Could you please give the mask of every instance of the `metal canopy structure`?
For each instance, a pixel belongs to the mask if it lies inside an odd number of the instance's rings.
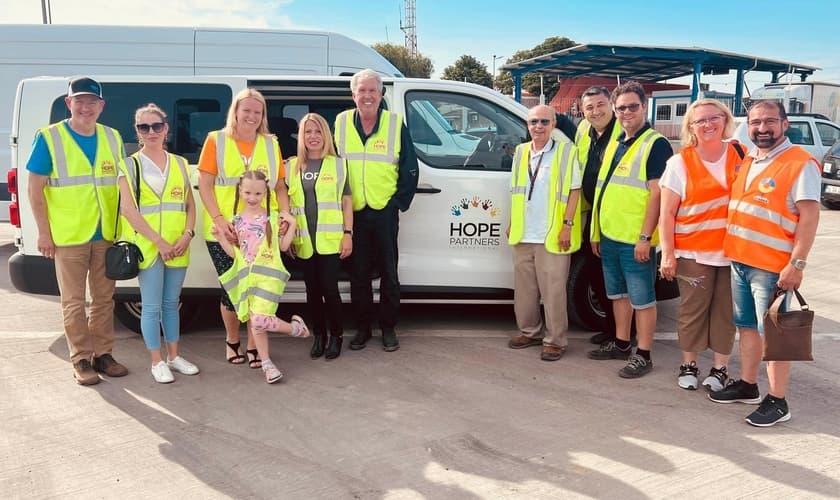
[[[740,104],[742,97],[744,72],[758,71],[771,73],[771,82],[777,82],[780,76],[786,74],[796,74],[803,81],[820,68],[801,64],[697,47],[640,46],[617,44],[586,44],[573,47],[525,60],[504,65],[499,69],[511,71],[514,79],[514,98],[521,103],[521,91],[522,75],[533,72],[565,78],[584,76],[630,79],[646,82],[658,82],[663,80],[693,75],[692,102],[699,96],[700,75],[705,74],[727,74],[731,70],[737,70],[735,100]]]

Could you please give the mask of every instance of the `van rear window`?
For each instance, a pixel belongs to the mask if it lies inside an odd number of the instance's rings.
[[[135,110],[152,101],[167,113],[170,130],[168,141],[168,147],[171,152],[184,156],[193,164],[197,163],[201,148],[208,132],[223,128],[227,111],[232,99],[230,86],[219,84],[170,83],[105,83],[103,88],[106,104],[98,122],[118,130],[122,136],[129,154],[135,152],[139,147],[134,126],[134,114]],[[62,97],[54,100],[51,112],[50,123],[56,123],[70,116]]]

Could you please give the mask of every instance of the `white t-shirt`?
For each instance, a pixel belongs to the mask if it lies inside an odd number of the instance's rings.
[[[169,154],[166,155],[166,163],[163,171],[147,156],[140,151],[138,154],[140,161],[141,174],[146,184],[155,192],[158,197],[162,197],[168,175],[169,165]],[[126,164],[127,168],[134,169],[133,160],[126,158]],[[125,175],[120,171],[120,177]]]
[[[676,154],[667,161],[662,177],[658,180],[660,188],[668,189],[680,196],[680,200],[684,202],[686,195],[685,191],[687,183],[687,169],[682,155]],[[680,258],[692,259],[701,264],[721,267],[730,266],[730,261],[724,257],[723,249],[713,251],[692,251],[675,249],[675,257]],[[726,176],[726,162],[728,148],[725,148],[722,156],[714,162],[701,161],[713,177],[723,186],[728,188]]]
[[[821,179],[822,173],[817,163],[813,161],[808,161],[788,193],[786,201],[788,210],[795,214],[799,213],[795,205],[796,201],[810,200],[819,201],[821,192]],[[787,137],[782,143],[761,158],[756,147],[748,153],[753,159],[747,178],[747,186],[766,169],[775,158],[788,149],[793,146]]]
[[[540,151],[531,151],[529,162],[529,174],[536,171],[536,177],[533,183],[533,191],[531,191],[531,175],[529,175],[526,187],[526,198],[524,228],[522,242],[544,244],[551,222],[548,218],[548,202],[554,200],[554,193],[550,184],[553,158],[557,150],[555,141],[550,139]],[[573,159],[570,190],[581,189],[581,174],[576,154]],[[530,201],[528,197],[529,191],[531,194]],[[562,187],[563,179],[559,179]]]

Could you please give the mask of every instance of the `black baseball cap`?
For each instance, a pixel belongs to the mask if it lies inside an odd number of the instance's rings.
[[[90,78],[84,77],[77,78],[70,81],[68,92],[68,97],[72,97],[80,95],[93,95],[103,100],[101,85],[96,81]]]

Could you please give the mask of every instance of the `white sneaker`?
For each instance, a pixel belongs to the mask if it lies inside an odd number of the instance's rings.
[[[681,365],[678,380],[678,384],[681,388],[689,390],[696,390],[698,387],[698,369],[695,362],[693,361],[689,363]]]
[[[703,381],[702,385],[708,389],[711,392],[721,391],[727,384],[728,378],[727,367],[725,366],[719,369],[712,367],[707,378]]]
[[[177,357],[167,362],[168,367],[172,370],[185,375],[195,375],[199,373],[199,368],[194,364],[186,360],[182,356],[177,356]]]
[[[174,377],[170,370],[170,369],[166,362],[162,361],[151,367],[151,372],[156,382],[164,384],[174,382]]]
[[[262,370],[264,371],[265,379],[268,384],[273,384],[280,381],[283,377],[283,373],[274,365],[272,361],[268,360],[263,360],[262,365]]]

